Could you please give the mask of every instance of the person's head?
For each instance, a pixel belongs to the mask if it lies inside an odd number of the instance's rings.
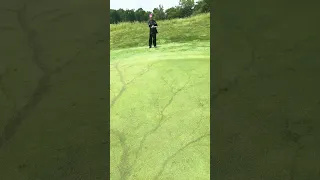
[[[153,19],[153,15],[151,14],[149,14],[149,19],[152,20]]]

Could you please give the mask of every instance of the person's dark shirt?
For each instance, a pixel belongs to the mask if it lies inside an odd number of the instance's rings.
[[[155,20],[151,19],[153,20],[149,20],[148,24],[150,29],[150,34],[154,34],[157,33],[157,29],[155,28],[150,28],[153,26],[158,26]]]

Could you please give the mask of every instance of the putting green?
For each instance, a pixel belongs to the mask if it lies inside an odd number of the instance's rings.
[[[210,77],[210,42],[193,42],[181,44],[169,44],[150,49],[145,47],[115,50],[111,51],[110,75],[111,121],[110,143],[111,149],[110,161],[111,169],[111,179],[131,180],[135,179],[142,180],[162,179],[169,180],[182,180],[191,179],[206,180],[210,178]]]

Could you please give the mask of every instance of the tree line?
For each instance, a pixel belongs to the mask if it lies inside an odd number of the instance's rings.
[[[154,8],[152,12],[143,10],[144,9],[140,8],[136,10],[132,9],[131,10],[117,9],[119,10],[110,9],[110,22],[111,24],[115,24],[121,22],[132,22],[136,21],[140,22],[144,21],[148,21],[149,17],[149,14],[153,14],[156,19],[157,20],[161,20],[177,18],[183,18],[202,13],[210,12],[210,0],[200,0],[195,3],[194,0],[179,0],[179,5],[174,7],[169,8],[165,10],[163,6],[161,5],[158,6],[160,7]]]

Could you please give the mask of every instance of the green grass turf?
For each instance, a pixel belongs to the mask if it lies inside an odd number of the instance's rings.
[[[53,1],[26,2],[13,0],[0,3],[0,46],[1,50],[0,71],[0,180],[106,180],[109,164],[108,160],[107,125],[106,121],[108,114],[106,108],[108,93],[108,83],[106,83],[108,73],[107,39],[106,9],[107,2],[100,1],[96,2],[90,1],[66,1],[58,3]]]
[[[317,1],[307,1],[302,3],[295,1],[272,1],[224,1],[214,3],[214,11],[211,15],[213,20],[212,24],[212,45],[214,52],[211,56],[212,65],[210,70],[213,96],[211,103],[212,110],[211,114],[212,124],[211,133],[214,138],[211,150],[213,156],[211,178],[221,180],[319,180],[319,169],[318,152],[320,152],[319,139],[320,135],[319,126],[320,89],[319,82],[320,73],[319,42],[320,23],[316,23],[319,12],[316,5]]]
[[[157,43],[161,45],[169,43],[180,43],[194,41],[210,41],[210,14],[206,13],[188,18],[167,20],[161,21],[157,21],[158,26]],[[130,23],[110,24],[110,46],[111,50],[116,49],[136,47],[148,46],[149,30],[147,22],[143,23],[139,23]]]
[[[144,24],[134,23],[130,33],[136,30],[133,42],[129,41],[126,36],[119,36],[125,34],[122,25],[111,25],[111,49],[110,75],[111,135],[111,153],[110,157],[111,175],[112,180],[146,179],[151,180],[155,179],[178,180],[192,179],[206,180],[210,178],[210,70],[209,13],[187,19],[158,22],[159,27],[163,27],[159,32],[159,48],[148,49],[148,27]],[[190,26],[191,23],[200,25],[198,27]],[[171,22],[181,21],[180,25]],[[175,37],[180,39],[174,43]],[[181,32],[184,36],[180,37]]]

